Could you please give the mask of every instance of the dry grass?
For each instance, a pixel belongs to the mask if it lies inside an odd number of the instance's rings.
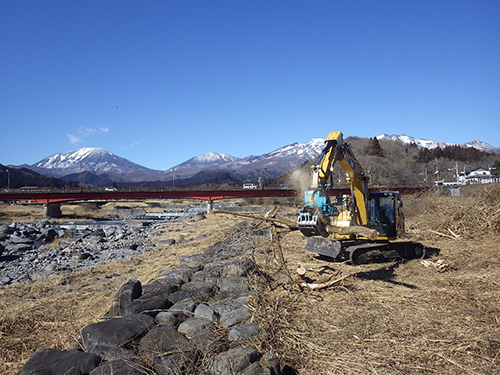
[[[122,284],[130,278],[136,278],[145,284],[156,276],[158,271],[178,262],[181,255],[195,254],[216,242],[223,239],[222,234],[240,220],[233,217],[212,217],[196,222],[186,221],[183,225],[165,226],[157,231],[157,239],[176,239],[176,246],[153,249],[140,256],[115,263],[104,265],[78,273],[64,275],[16,286],[0,289],[0,374],[15,375],[31,355],[37,350],[46,348],[69,349],[78,346],[79,330],[87,325],[95,322],[97,318],[106,313],[111,305],[113,296]],[[205,234],[206,238],[196,239]]]
[[[89,220],[103,218],[116,218],[119,216],[111,212],[118,207],[142,208],[147,212],[163,212],[166,205],[185,204],[193,203],[193,201],[184,201],[178,200],[174,203],[161,201],[149,200],[146,202],[109,202],[98,206],[94,203],[67,203],[61,204],[61,218],[50,218],[49,220],[54,223],[63,222],[70,220]],[[30,223],[48,220],[44,215],[44,204],[38,203],[26,203],[24,204],[0,204],[0,224],[9,224],[14,221],[22,223]]]
[[[267,239],[256,239],[249,243],[248,253],[255,258],[263,277],[255,277],[252,282],[262,297],[253,317],[263,328],[261,335],[253,343],[257,348],[278,354],[284,364],[302,374],[500,374],[500,266],[498,222],[498,191],[481,188],[473,194],[464,191],[462,197],[427,196],[405,199],[405,208],[409,237],[437,250],[429,261],[441,260],[450,266],[446,272],[439,272],[433,267],[425,267],[418,259],[406,262],[354,266],[326,261],[302,249],[307,240],[298,232],[282,232],[280,243],[287,264],[284,270],[273,257],[273,243]],[[139,257],[76,274],[37,282],[1,290],[0,325],[0,373],[15,374],[34,351],[43,348],[69,348],[74,346],[80,329],[93,322],[109,308],[113,294],[128,277],[134,277],[146,283],[159,270],[177,262],[180,255],[198,253],[211,244],[224,238],[226,230],[242,219],[227,215],[209,215],[206,220],[185,224],[179,231],[169,228],[160,229],[158,239],[175,238],[181,242],[173,247],[155,250]],[[306,276],[313,279],[326,275],[358,273],[334,287],[319,291],[299,290],[289,278],[299,264],[308,270]],[[199,234],[206,234],[206,238],[197,241]]]
[[[263,345],[276,352],[301,374],[432,374],[496,374],[500,368],[500,295],[498,267],[487,266],[483,268],[465,266],[444,273],[425,267],[417,260],[401,264],[386,264],[354,266],[326,263],[312,255],[297,253],[295,240],[302,241],[293,234],[284,253],[291,271],[298,264],[310,270],[307,275],[313,280],[326,273],[334,274],[338,269],[345,274],[357,271],[357,277],[344,280],[342,285],[323,291],[301,291],[290,287],[284,274],[277,280],[275,288],[266,297],[267,301],[262,306],[259,322],[264,325],[267,336]],[[466,258],[470,252],[486,250],[490,254],[489,246],[498,246],[496,241],[485,241],[480,245],[471,242],[457,248],[455,241],[444,239],[426,243],[441,250],[439,257],[447,261],[461,257]],[[497,265],[498,255],[494,254]]]
[[[19,204],[0,204],[0,224],[9,224],[14,221],[26,223],[30,222],[34,222],[43,219],[44,209],[42,204],[27,204],[23,205]]]
[[[483,238],[500,233],[500,187],[498,183],[488,185],[472,185],[461,188],[461,197],[441,196],[434,192],[418,197],[412,197],[409,201],[409,207],[406,211],[412,211],[412,222],[406,230],[414,236],[428,237],[428,232],[455,239],[470,239]]]
[[[500,367],[500,266],[498,222],[499,190],[497,186],[467,194],[461,197],[428,196],[410,199],[406,203],[407,223],[413,230],[409,237],[439,251],[429,261],[440,259],[449,266],[446,272],[439,272],[433,267],[426,267],[418,260],[406,262],[352,266],[342,263],[326,262],[312,254],[300,250],[306,240],[298,233],[287,234],[281,242],[289,273],[299,265],[310,271],[305,275],[315,280],[325,274],[358,272],[356,277],[346,279],[341,285],[322,291],[301,291],[291,285],[287,274],[274,272],[272,267],[265,271],[272,276],[270,292],[265,294],[266,303],[262,304],[258,316],[259,323],[265,327],[261,346],[278,353],[285,362],[302,374],[499,374]],[[452,226],[457,237],[435,234]]]

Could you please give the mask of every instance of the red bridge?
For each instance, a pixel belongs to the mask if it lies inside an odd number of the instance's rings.
[[[73,191],[69,190],[61,191],[32,189],[25,191],[21,190],[0,192],[0,201],[16,201],[50,203],[57,203],[73,201],[80,201],[99,200],[103,201],[122,200],[170,199],[196,199],[210,201],[224,199],[250,197],[291,197],[297,195],[297,191],[290,189],[251,189],[217,190],[129,190],[105,191],[101,190],[87,191]],[[397,187],[389,188],[386,187],[382,188],[372,188],[368,191],[398,191],[402,194],[421,194],[429,189],[425,187]],[[333,196],[338,195],[350,194],[349,188],[338,188],[329,190],[329,194]]]

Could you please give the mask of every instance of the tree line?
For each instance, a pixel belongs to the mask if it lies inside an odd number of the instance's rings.
[[[431,149],[425,148],[419,150],[416,157],[416,161],[422,163],[427,163],[436,159],[444,158],[463,162],[481,161],[494,154],[478,150],[472,147],[462,147],[455,145],[453,145],[442,148],[439,147]]]

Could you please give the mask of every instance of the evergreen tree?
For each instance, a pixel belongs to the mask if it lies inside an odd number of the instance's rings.
[[[495,161],[492,167],[492,174],[498,176],[500,176],[500,161]]]
[[[369,139],[368,144],[366,151],[367,154],[369,155],[381,157],[385,157],[384,151],[383,150],[377,138],[375,137]]]

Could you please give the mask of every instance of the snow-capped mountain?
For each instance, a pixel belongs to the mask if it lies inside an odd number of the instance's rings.
[[[472,147],[484,152],[495,153],[500,154],[500,149],[490,145],[485,142],[477,140],[473,140],[475,141],[468,142],[460,145],[460,146],[467,147]]]
[[[304,162],[315,159],[323,149],[324,145],[324,139],[314,139],[306,143],[296,143],[288,145],[266,154],[256,156],[254,155],[243,158],[238,158],[225,154],[219,154],[211,152],[195,157],[166,171],[167,178],[172,178],[172,173],[177,178],[185,178],[190,177],[199,172],[204,171],[223,169],[229,171],[234,171],[245,175],[249,178],[274,178],[285,172],[292,170]]]
[[[293,170],[305,162],[317,159],[324,146],[324,139],[316,138],[306,143],[294,143],[262,155],[253,155],[243,158],[239,158],[226,154],[210,152],[192,158],[168,170],[162,171],[146,168],[101,148],[84,148],[69,152],[54,154],[30,166],[22,165],[44,175],[58,177],[68,180],[76,181],[84,175],[89,177],[88,184],[108,184],[113,182],[170,181],[174,178],[179,179],[193,178],[200,173],[205,177],[223,172],[231,176],[236,180],[246,179],[255,181],[259,178],[276,178],[282,174]],[[376,139],[398,141],[408,144],[413,143],[422,148],[444,147],[452,144],[416,138],[405,135],[390,135],[382,134]],[[473,147],[483,151],[500,153],[500,149],[493,147],[482,141],[473,141],[459,145],[463,147]],[[95,177],[101,182],[96,183]]]
[[[99,175],[105,174],[114,177],[116,181],[122,181],[126,180],[139,181],[145,176],[161,174],[161,172],[144,167],[116,155],[102,148],[82,148],[77,150],[54,154],[30,166],[34,170],[42,174],[60,177],[72,174],[78,174],[84,172],[88,172]]]
[[[228,154],[222,154],[211,152],[207,152],[207,153],[194,157],[179,165],[174,168],[185,167],[190,167],[194,165],[205,164],[218,164],[229,163],[234,162],[240,160],[240,158],[234,157]]]
[[[25,166],[41,174],[66,179],[77,180],[83,174],[90,178],[89,173],[100,178],[107,183],[112,182],[169,181],[173,178],[188,178],[200,172],[228,171],[244,178],[255,179],[259,177],[264,178],[274,178],[297,167],[302,163],[316,158],[324,147],[324,139],[314,139],[306,143],[296,143],[288,145],[266,154],[241,158],[234,157],[230,155],[210,152],[192,158],[166,171],[153,170],[139,165],[101,148],[83,148],[76,150],[52,155],[30,166]]]
[[[397,141],[401,142],[405,144],[414,144],[421,148],[427,148],[431,149],[439,147],[442,148],[449,146],[455,145],[456,144],[435,141],[423,139],[418,139],[410,136],[404,135],[391,135],[383,134],[376,137],[379,140],[390,140]],[[475,140],[473,141],[461,144],[458,144],[458,146],[463,147],[472,147],[477,149],[481,151],[493,153],[500,153],[500,149],[490,145],[482,141]]]

